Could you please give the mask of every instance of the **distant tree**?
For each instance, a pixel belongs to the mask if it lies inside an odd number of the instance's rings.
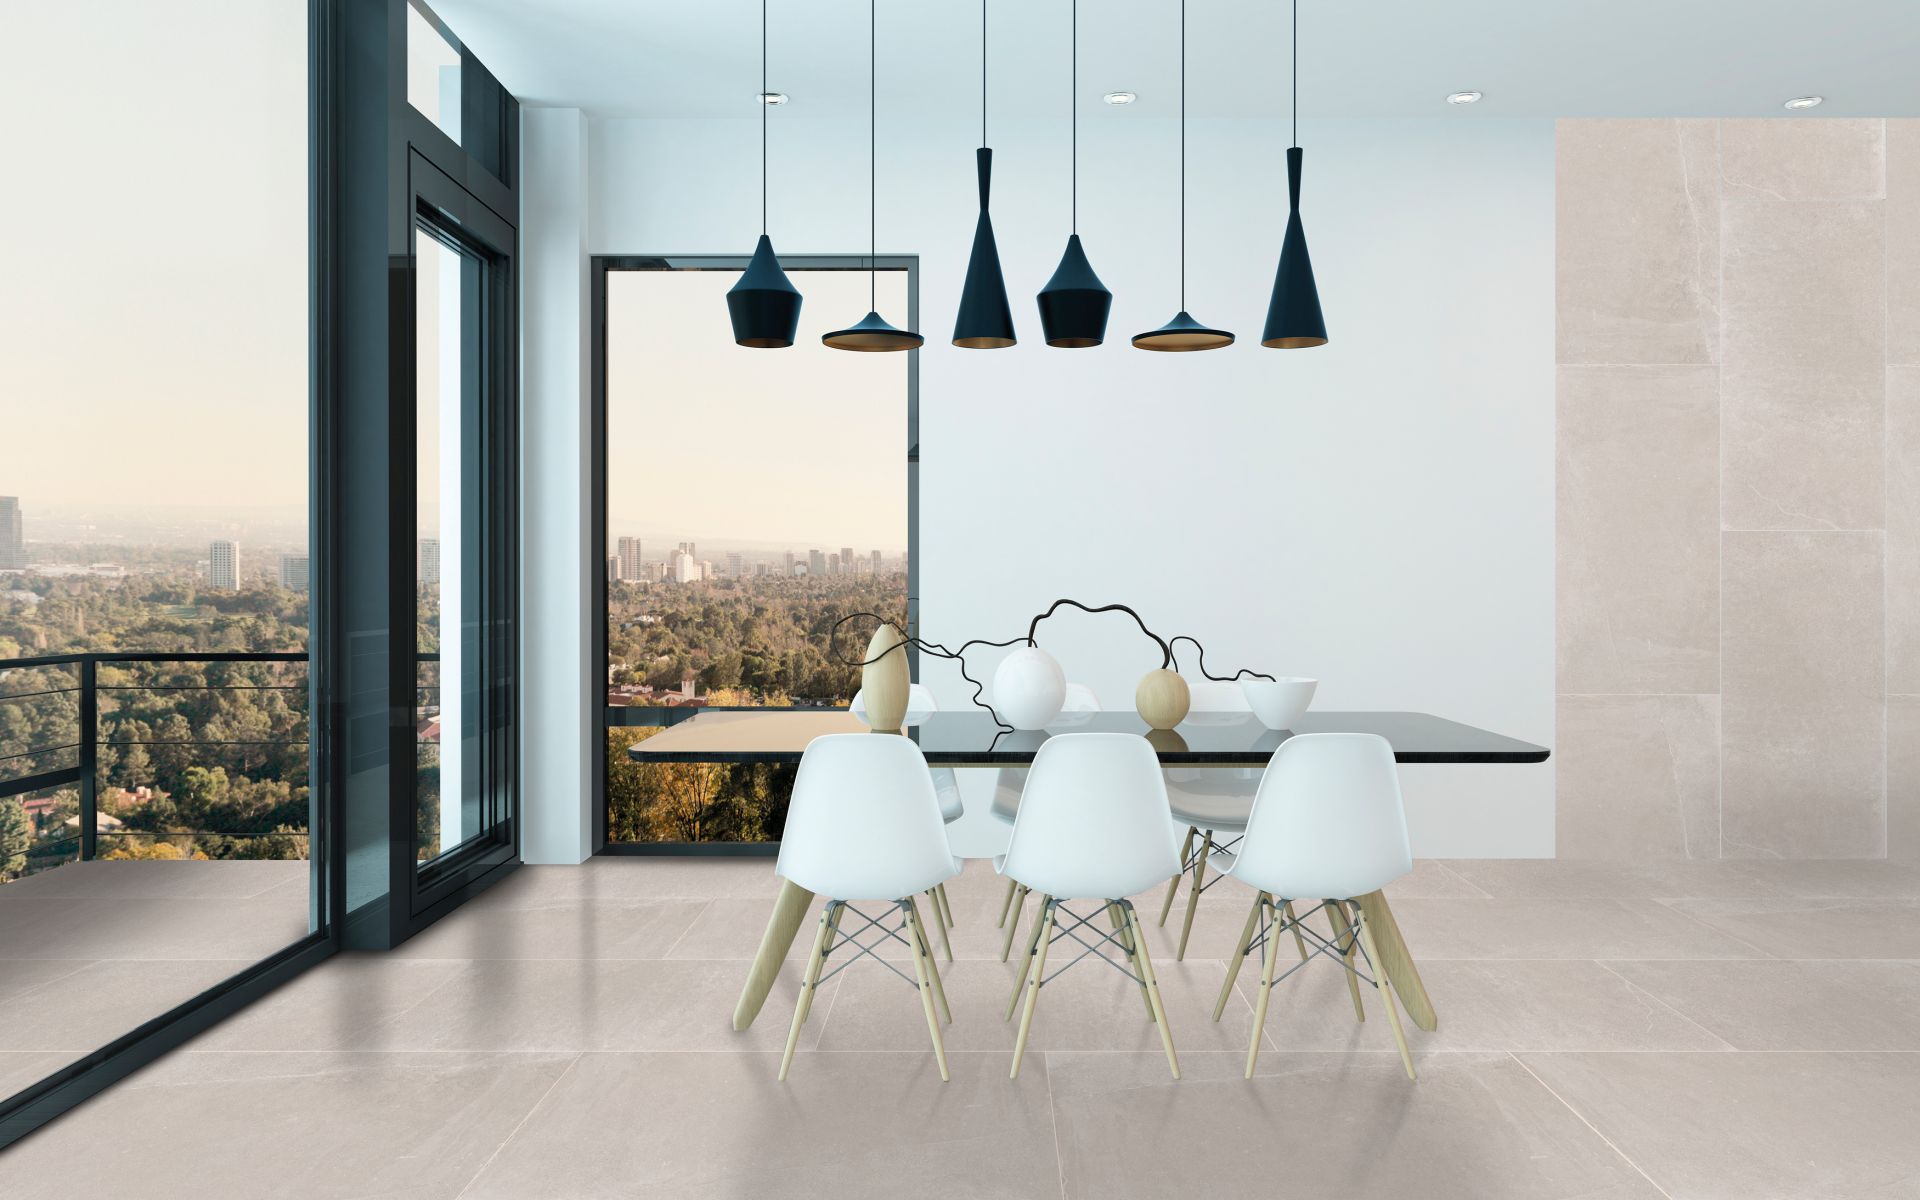
[[[33,830],[23,804],[18,797],[9,797],[0,801],[0,881],[11,879],[24,871],[28,852],[33,842]]]

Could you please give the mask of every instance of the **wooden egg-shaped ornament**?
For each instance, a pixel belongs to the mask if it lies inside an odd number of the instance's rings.
[[[1189,686],[1177,672],[1163,668],[1148,672],[1137,685],[1135,699],[1137,712],[1151,729],[1171,730],[1185,718],[1189,711],[1191,700]]]
[[[910,668],[904,644],[907,638],[892,623],[883,623],[875,631],[866,649],[862,680],[863,703],[869,724],[873,732],[899,733],[908,709],[911,691]]]

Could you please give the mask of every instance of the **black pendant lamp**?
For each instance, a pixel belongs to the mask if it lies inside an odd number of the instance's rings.
[[[1037,297],[1045,340],[1049,346],[1060,348],[1082,348],[1102,345],[1113,296],[1094,272],[1086,256],[1077,229],[1077,0],[1072,1],[1072,63],[1073,127],[1072,170],[1072,232],[1060,263]]]
[[[1199,323],[1186,311],[1185,296],[1186,268],[1186,190],[1185,186],[1186,142],[1185,110],[1186,106],[1186,0],[1181,0],[1180,53],[1181,57],[1180,170],[1180,310],[1169,322],[1155,330],[1135,335],[1131,343],[1138,349],[1166,352],[1186,352],[1216,349],[1231,345],[1236,337],[1230,332],[1209,328]]]
[[[1308,348],[1326,344],[1328,340],[1299,210],[1300,184],[1303,152],[1298,145],[1298,0],[1293,1],[1293,146],[1287,151],[1290,212],[1262,338],[1262,345],[1269,348]]]
[[[726,295],[736,344],[753,348],[784,348],[793,345],[803,298],[782,270],[767,233],[767,27],[766,0],[762,0],[762,86],[760,96],[762,111],[763,230],[747,269]]]
[[[987,54],[987,0],[981,0],[982,145],[976,152],[980,210],[952,341],[957,348],[990,349],[1014,346],[1017,340],[989,211],[989,201],[992,152],[986,144]]]
[[[893,327],[877,313],[877,133],[877,8],[874,0],[870,2],[870,312],[852,327],[823,334],[822,342],[830,348],[859,352],[888,352],[918,349],[925,341],[918,333]]]

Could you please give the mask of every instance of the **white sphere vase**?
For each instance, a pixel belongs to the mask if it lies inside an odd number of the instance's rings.
[[[1004,658],[995,671],[992,682],[992,703],[1002,718],[1018,730],[1041,730],[1057,718],[1063,709],[1066,692],[1066,681],[1061,667],[1053,657],[1037,647],[1028,646],[1016,649]]]

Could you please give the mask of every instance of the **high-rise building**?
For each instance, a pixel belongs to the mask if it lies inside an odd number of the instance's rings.
[[[817,549],[813,549],[808,552],[808,574],[815,576],[825,575],[827,571],[827,563],[825,553]]]
[[[416,569],[418,583],[422,585],[436,584],[440,583],[440,541],[436,538],[419,538],[417,542],[417,554]]]
[[[610,582],[622,579],[619,567],[619,559],[617,555],[609,555],[606,560],[606,579]]]
[[[696,548],[694,542],[689,541],[679,543],[677,547],[678,552],[691,556],[696,556]]]
[[[871,552],[871,571],[876,577],[882,573],[882,566],[883,560],[881,551],[876,549]]]
[[[683,549],[675,552],[672,560],[670,577],[674,582],[687,583],[699,581],[702,577],[700,564],[694,559],[690,551]]]
[[[727,565],[727,574],[734,578],[745,578],[747,574],[744,555],[738,552],[729,552],[726,557]]]
[[[18,498],[10,496],[0,496],[0,569],[23,569],[28,565],[24,544],[24,530],[23,517]]]
[[[792,577],[795,573],[796,556],[793,551],[788,550],[784,552],[784,574]]]
[[[837,575],[841,574],[843,569],[842,565],[843,561],[840,554],[836,553],[828,554],[827,571],[829,575]]]
[[[211,588],[225,590],[238,590],[240,586],[240,574],[241,568],[239,544],[235,541],[219,540],[210,543],[208,565],[208,581]]]
[[[855,574],[855,557],[852,547],[841,547],[840,554],[841,572],[850,575]]]
[[[289,591],[304,592],[308,590],[310,583],[310,559],[308,555],[281,554],[280,559],[279,574],[281,587]]]
[[[639,580],[643,577],[642,562],[642,540],[636,537],[623,536],[618,539],[617,571],[611,578],[627,580]]]

